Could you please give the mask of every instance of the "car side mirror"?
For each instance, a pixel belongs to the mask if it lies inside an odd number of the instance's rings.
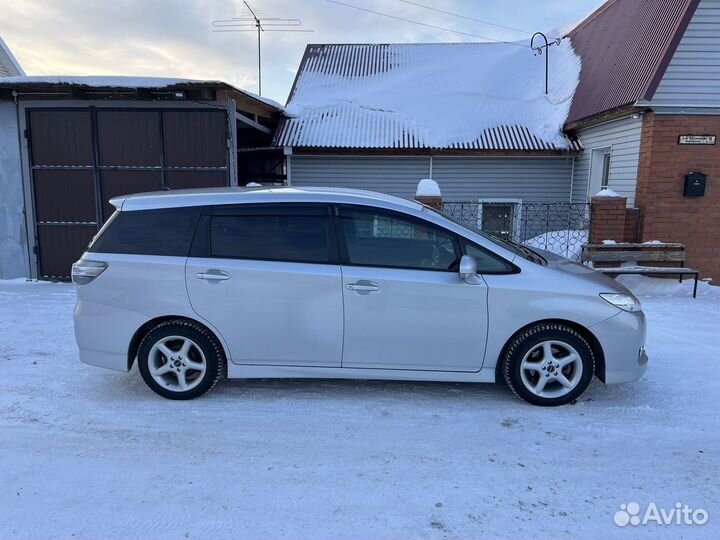
[[[459,266],[459,274],[462,279],[466,280],[477,274],[477,262],[475,258],[469,255],[463,255],[460,261]]]

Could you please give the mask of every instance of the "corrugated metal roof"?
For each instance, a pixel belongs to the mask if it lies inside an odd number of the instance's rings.
[[[573,122],[633,103],[640,99],[650,99],[689,21],[700,0],[610,0],[569,33],[573,48],[582,60],[581,76],[568,117],[568,122]]]
[[[369,111],[357,111],[347,106],[326,111],[318,111],[300,118],[286,118],[281,121],[275,141],[275,145],[282,146],[324,148],[373,149],[432,149],[413,129],[407,129],[403,122],[399,122],[390,116]],[[556,152],[565,150],[580,151],[582,147],[577,139],[567,139],[567,146],[562,147],[542,140],[532,134],[527,127],[514,125],[485,129],[480,137],[471,141],[452,143],[443,149],[451,150]],[[371,133],[373,142],[371,146],[364,142],[367,133]]]
[[[372,149],[443,149],[461,151],[519,151],[542,152],[580,151],[580,143],[562,136],[560,129],[568,109],[561,113],[553,141],[541,137],[528,126],[518,124],[517,119],[522,117],[522,106],[554,109],[570,106],[559,98],[557,106],[542,95],[542,81],[536,82],[537,94],[528,106],[508,99],[503,105],[507,110],[492,110],[493,125],[468,128],[470,120],[463,117],[458,130],[461,135],[443,145],[434,144],[420,118],[408,117],[407,111],[390,110],[369,106],[355,95],[355,91],[375,93],[389,92],[412,99],[427,91],[426,86],[409,88],[409,81],[402,77],[403,70],[429,69],[423,82],[434,76],[433,70],[422,63],[430,54],[434,60],[445,57],[450,61],[457,61],[458,55],[496,55],[500,60],[493,60],[503,65],[503,59],[517,56],[506,56],[508,45],[474,43],[470,44],[428,44],[308,45],[287,104],[288,116],[281,121],[274,140],[275,145],[303,148]],[[478,103],[491,102],[491,96],[483,94],[484,88],[474,88],[469,77],[464,92]],[[528,62],[534,62],[530,47],[519,51]],[[298,100],[304,105],[310,100],[312,107],[292,107]],[[536,71],[544,77],[544,66],[538,62]],[[447,92],[439,100],[452,99],[452,92]],[[542,118],[539,123],[553,124],[551,119]],[[488,80],[499,74],[484,73]],[[512,54],[517,55],[517,47],[511,47]],[[524,66],[514,66],[515,70],[523,71]],[[570,52],[564,53],[569,57],[577,58]],[[460,65],[462,71],[470,66]],[[386,77],[391,71],[394,78]],[[461,134],[472,133],[472,137]]]

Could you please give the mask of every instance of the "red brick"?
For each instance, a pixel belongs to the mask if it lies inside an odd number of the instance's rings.
[[[717,283],[720,279],[720,187],[715,185],[720,179],[720,144],[713,146],[678,145],[679,134],[714,134],[720,137],[720,116],[683,116],[667,115],[659,116],[649,112],[644,117],[637,182],[636,205],[640,210],[641,240],[656,240],[685,243],[688,253],[687,265],[697,268],[704,277],[713,277]],[[690,172],[702,172],[708,175],[705,197],[690,200],[682,195],[685,175]],[[630,228],[625,217],[626,237]]]

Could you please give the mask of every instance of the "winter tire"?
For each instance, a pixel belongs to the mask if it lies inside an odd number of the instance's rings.
[[[518,397],[532,404],[542,406],[555,406],[567,404],[577,399],[587,388],[593,376],[594,370],[594,357],[592,349],[586,340],[575,330],[565,325],[557,323],[541,323],[524,330],[514,337],[503,359],[503,375],[507,384]]]
[[[225,360],[222,348],[216,337],[203,327],[191,321],[183,320],[171,320],[160,324],[151,330],[141,342],[138,353],[138,366],[145,383],[155,392],[165,398],[176,400],[184,400],[196,398],[208,392],[220,378]]]

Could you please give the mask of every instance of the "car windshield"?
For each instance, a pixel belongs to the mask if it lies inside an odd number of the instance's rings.
[[[530,261],[542,265],[546,265],[547,261],[538,253],[532,249],[520,243],[493,235],[483,231],[476,227],[451,215],[445,213],[427,205],[423,205],[424,209],[432,212],[451,222],[461,226],[481,236],[489,241]]]

